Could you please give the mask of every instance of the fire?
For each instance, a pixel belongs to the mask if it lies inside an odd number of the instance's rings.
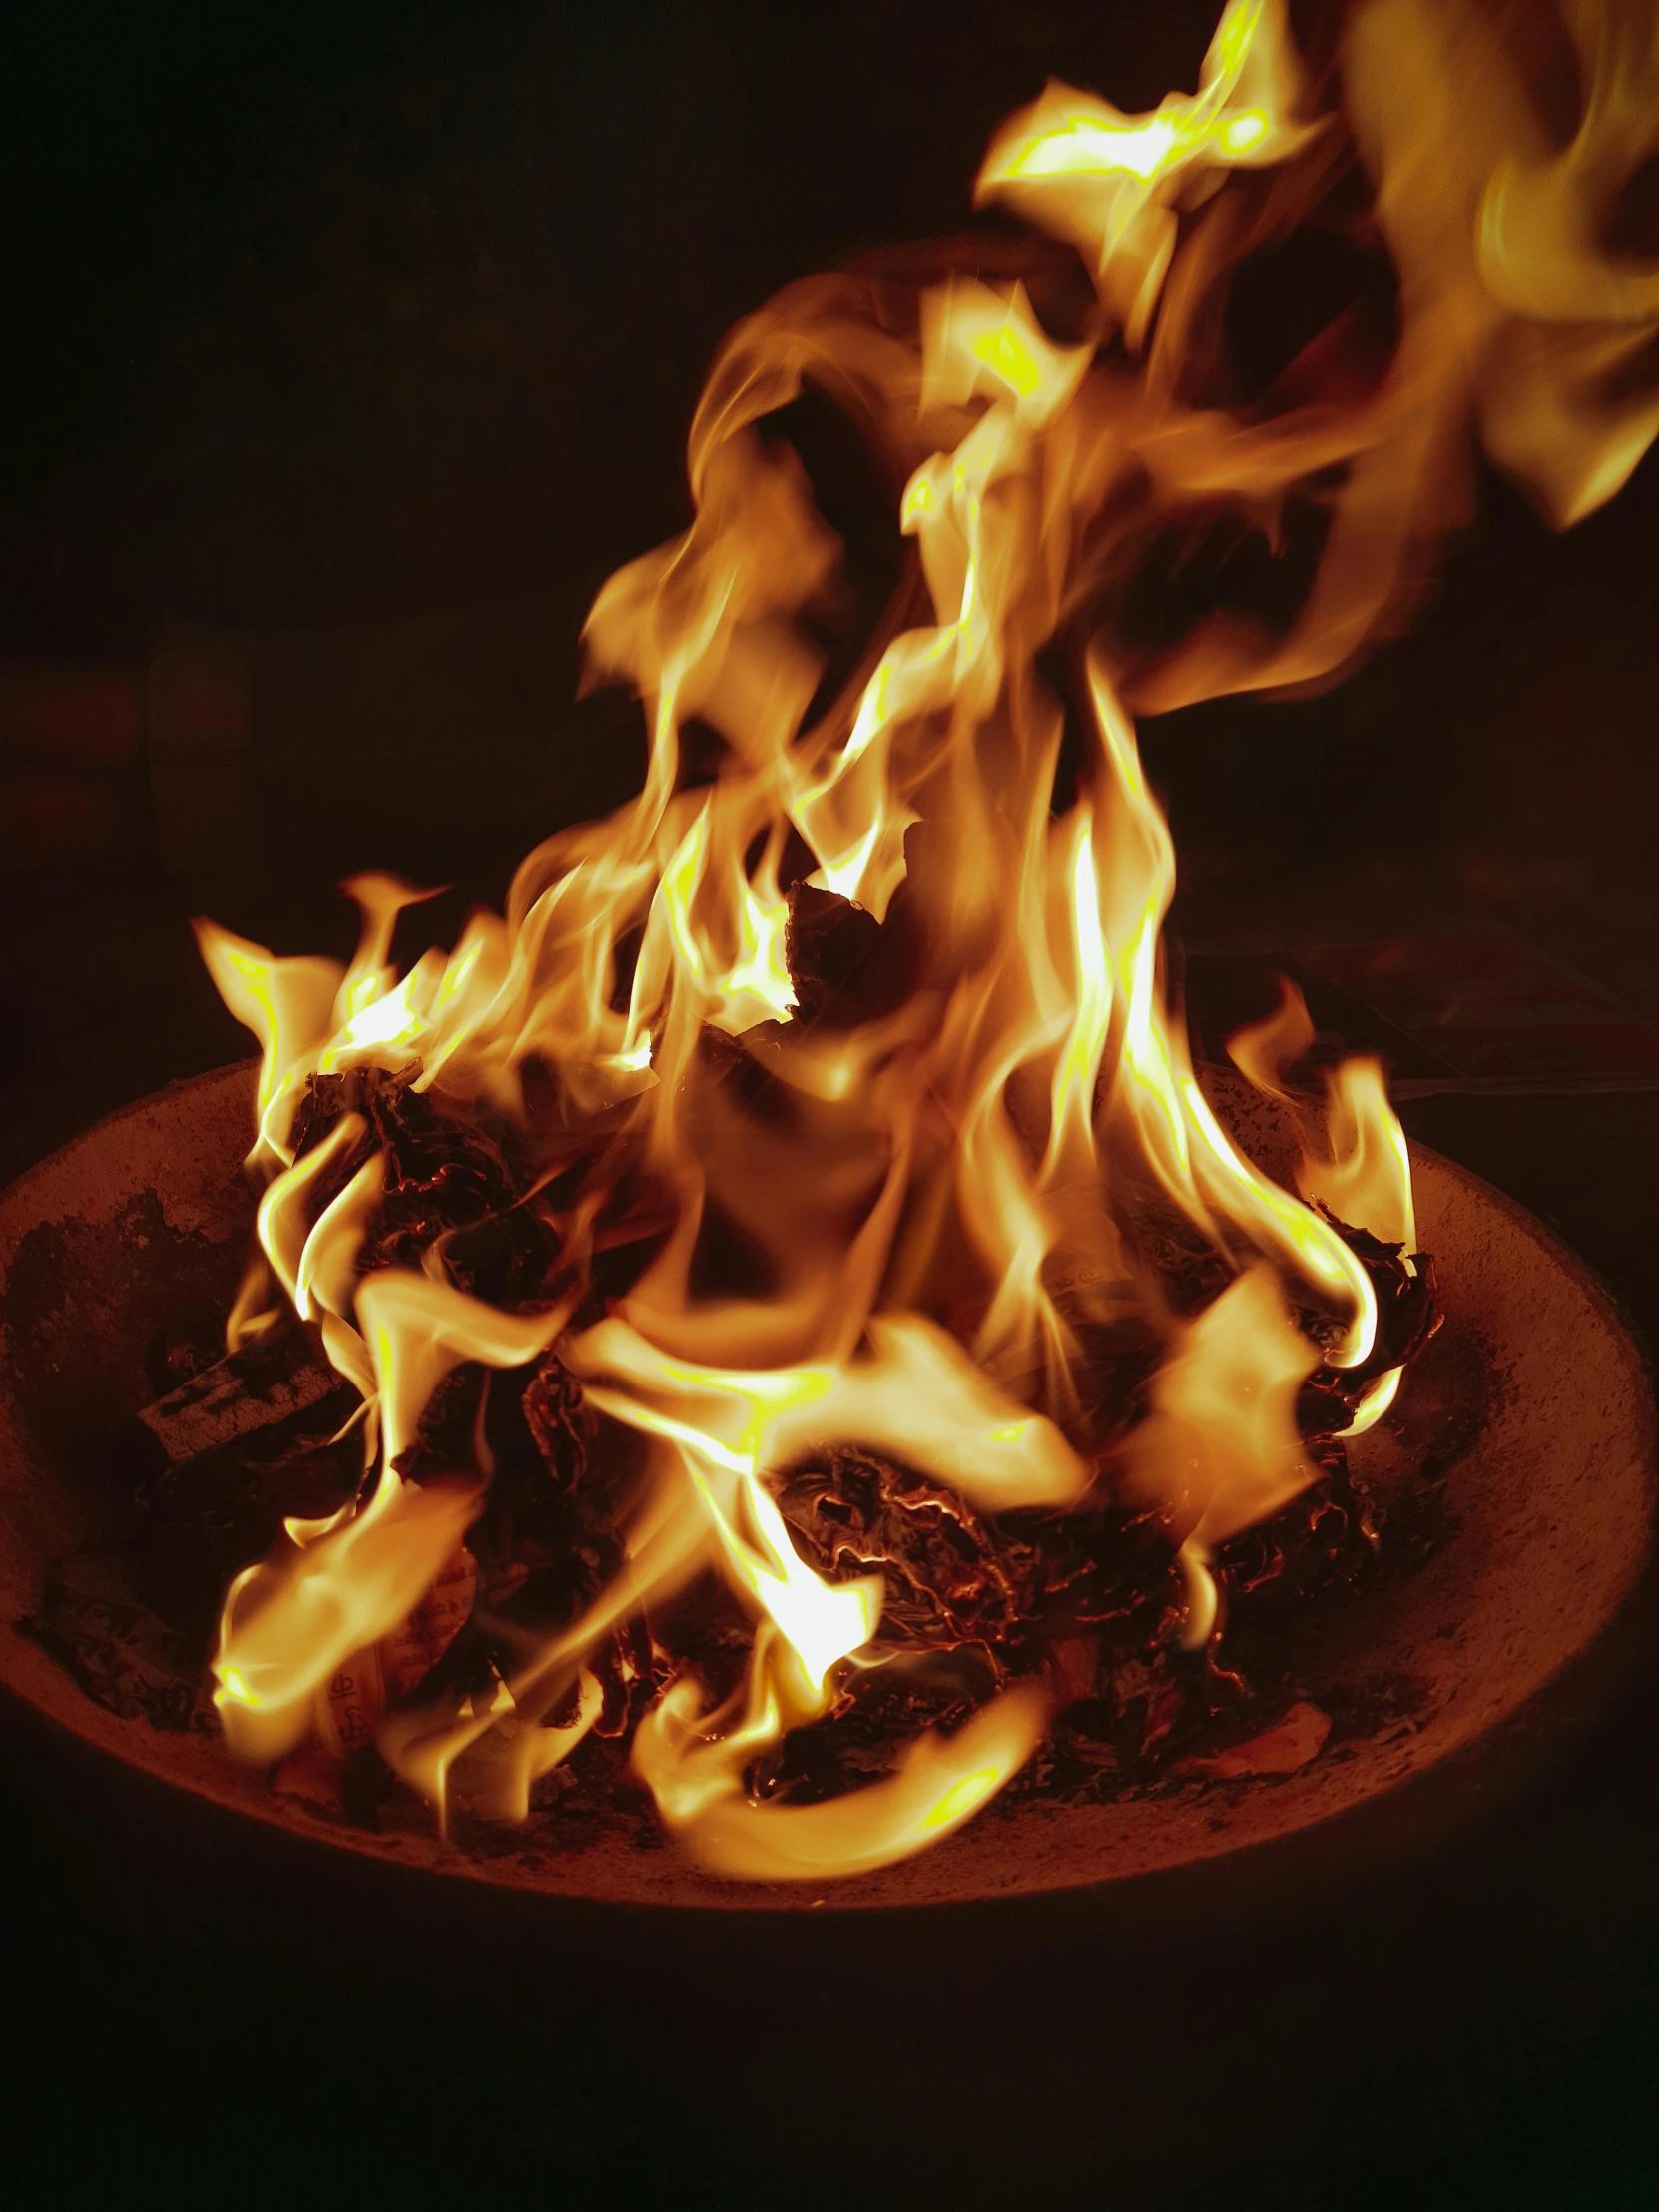
[[[711,1575],[753,1623],[746,1678],[723,1698],[690,1671],[664,1683],[634,1733],[634,1770],[699,1861],[746,1879],[822,1879],[921,1850],[972,1816],[1030,1757],[1051,1711],[1041,1679],[1006,1685],[953,1734],[917,1736],[885,1779],[818,1806],[757,1801],[745,1781],[756,1758],[834,1709],[853,1670],[883,1663],[881,1575],[830,1581],[800,1554],[775,1489],[802,1452],[839,1441],[882,1451],[985,1512],[1069,1510],[1109,1489],[1159,1508],[1186,1575],[1188,1645],[1218,1632],[1213,1550],[1318,1479],[1297,1427],[1297,1393],[1317,1365],[1372,1374],[1378,1301],[1352,1232],[1412,1251],[1409,1159],[1375,1063],[1348,1062],[1316,1100],[1288,1080],[1312,1035],[1299,1000],[1233,1046],[1239,1067],[1297,1117],[1304,1148],[1295,1191],[1279,1188],[1230,1140],[1197,1078],[1159,966],[1175,860],[1128,713],[1236,690],[1331,680],[1405,607],[1427,544],[1454,518],[1469,431],[1563,523],[1616,490],[1659,424],[1659,406],[1619,376],[1659,323],[1659,276],[1609,259],[1595,211],[1651,143],[1659,61],[1652,20],[1582,0],[1568,11],[1590,89],[1579,137],[1552,155],[1478,13],[1454,0],[1366,0],[1347,34],[1342,109],[1317,114],[1282,4],[1229,0],[1197,89],[1137,118],[1057,84],[997,133],[976,189],[1083,256],[1096,305],[1079,342],[1050,335],[1024,289],[954,277],[914,294],[841,276],[798,283],[730,333],[690,429],[691,528],[605,585],[585,628],[588,680],[632,686],[651,731],[645,787],[616,817],[553,836],[522,864],[507,906],[397,974],[392,930],[421,894],[387,876],[356,879],[362,934],[352,962],[281,958],[202,923],[202,951],[227,1002],[259,1037],[259,1256],[230,1324],[236,1342],[287,1301],[360,1395],[367,1471],[359,1498],[239,1576],[224,1606],[217,1698],[232,1749],[270,1761],[323,1728],[326,1685],[348,1659],[391,1649],[481,1513],[492,1471],[481,1415],[471,1465],[434,1482],[401,1471],[434,1393],[457,1370],[520,1371],[548,1355],[645,1457],[611,1584],[572,1621],[517,1640],[487,1691],[411,1690],[379,1722],[382,1757],[446,1817],[455,1801],[510,1820],[598,1723],[601,1641]],[[1375,389],[1247,415],[1184,396],[1233,268],[1323,193],[1352,131],[1400,279],[1401,339]],[[391,1071],[451,1113],[514,1128],[541,1164],[528,1200],[559,1245],[558,1288],[509,1310],[463,1292],[438,1239],[415,1268],[363,1267],[388,1170],[360,1113],[300,1148],[294,1121],[314,1077]],[[1325,505],[1330,535],[1304,607],[1280,635],[1212,618],[1149,666],[1117,639],[1112,601],[1153,525],[1223,499],[1272,524],[1293,493]],[[893,474],[917,584],[834,699],[804,620],[833,581],[838,550],[794,453],[761,426],[810,385],[858,421]],[[789,944],[801,898],[853,900],[899,968],[884,1001],[805,1019]],[[1162,1347],[1143,1417],[1115,1458],[1090,1457],[1075,1431],[1088,1333],[1134,1320]],[[1231,1280],[1198,1314],[1172,1312],[1137,1241],[1153,1217],[1175,1219]],[[593,1265],[645,1189],[655,1210],[640,1269],[606,1312],[582,1310]],[[754,1259],[750,1287],[702,1288],[698,1254],[718,1221]],[[1093,634],[1067,714],[1041,656],[1088,611]],[[682,782],[682,740],[693,717],[725,745],[713,783]],[[1382,1416],[1399,1368],[1367,1382],[1352,1432]],[[1063,752],[1081,746],[1074,801],[1056,805]]]
[[[1040,101],[1006,121],[991,145],[977,183],[978,200],[1003,200],[1037,226],[1078,246],[1092,265],[1102,308],[1117,321],[1131,353],[1142,347],[1176,249],[1179,212],[1216,190],[1229,170],[1277,165],[1301,148],[1315,131],[1294,121],[1301,94],[1300,70],[1282,9],[1267,0],[1229,0],[1204,63],[1197,96],[1168,95],[1154,114],[1128,118],[1103,101],[1051,82]]]

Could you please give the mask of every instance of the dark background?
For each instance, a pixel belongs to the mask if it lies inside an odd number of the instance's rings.
[[[0,1173],[18,1170],[115,1105],[245,1049],[197,968],[184,922],[197,909],[292,951],[346,940],[338,874],[381,863],[454,885],[449,923],[545,831],[622,799],[638,774],[638,732],[613,702],[573,706],[576,628],[603,575],[683,522],[682,438],[709,353],[730,321],[793,276],[909,237],[958,231],[989,128],[1053,71],[1138,107],[1195,78],[1214,10],[978,0],[776,6],[272,5],[97,8],[14,5],[0,30]],[[542,1916],[359,1868],[163,1800],[8,1713],[0,1819],[11,1855],[12,2002],[29,2050],[9,2077],[8,2162],[43,2194],[99,2172],[208,2190],[477,2189],[502,2159],[562,2197],[962,2202],[1075,2192],[1130,2205],[1223,2190],[1233,2202],[1562,2202],[1657,2170],[1659,1749],[1642,1676],[1587,1709],[1550,1764],[1384,1858],[1171,1900],[765,1935]],[[1193,1010],[1213,1026],[1309,946],[1494,929],[1645,1026],[1659,1016],[1651,718],[1659,691],[1652,460],[1614,506],[1557,541],[1496,481],[1414,630],[1321,702],[1231,703],[1143,731],[1177,833]],[[1410,1127],[1555,1222],[1649,1329],[1657,1314],[1654,1090],[1581,1073],[1492,1094],[1424,1076]],[[181,666],[230,672],[193,724],[163,680]]]

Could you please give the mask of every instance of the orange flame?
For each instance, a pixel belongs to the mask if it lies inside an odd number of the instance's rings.
[[[651,733],[644,789],[611,819],[551,837],[520,868],[507,905],[399,976],[388,960],[394,922],[419,895],[389,876],[356,879],[362,934],[351,964],[278,958],[203,922],[202,951],[227,1002],[259,1037],[260,1260],[232,1316],[237,1337],[285,1297],[359,1392],[373,1476],[362,1498],[237,1579],[224,1610],[217,1699],[233,1749],[267,1759],[300,1740],[341,1660],[393,1636],[455,1554],[489,1475],[420,1488],[396,1468],[434,1387],[460,1362],[522,1366],[562,1337],[576,1298],[510,1315],[460,1295],[434,1250],[423,1274],[358,1268],[385,1174],[377,1155],[319,1203],[366,1128],[353,1116],[296,1159],[292,1114],[311,1076],[360,1066],[399,1071],[450,1109],[529,1121],[525,1070],[544,1077],[535,1141],[598,1163],[559,1231],[578,1284],[625,1160],[656,1179],[669,1229],[617,1309],[559,1345],[594,1407],[649,1439],[613,1585],[481,1694],[395,1706],[378,1736],[387,1763],[446,1816],[453,1794],[508,1820],[595,1723],[597,1646],[622,1621],[708,1571],[722,1576],[755,1625],[746,1686],[715,1712],[692,1674],[671,1683],[635,1733],[634,1764],[694,1856],[732,1876],[813,1879],[885,1863],[944,1836],[1019,1769],[1046,1726],[1040,1692],[1016,1685],[949,1739],[912,1743],[886,1782],[816,1808],[749,1803],[745,1768],[787,1730],[828,1711],[881,1623],[880,1577],[830,1585],[797,1553],[773,1478],[816,1445],[852,1441],[904,1461],[988,1510],[1075,1505],[1092,1475],[1068,1438],[1083,1326],[1138,1314],[1165,1346],[1147,1419],[1125,1446],[1123,1483],[1162,1508],[1188,1578],[1190,1643],[1215,1630],[1211,1550],[1315,1479],[1296,1432],[1295,1395],[1319,1356],[1291,1309],[1323,1314],[1330,1362],[1365,1364],[1378,1327],[1372,1282],[1333,1221],[1411,1248],[1410,1162],[1374,1062],[1337,1069],[1321,1107],[1284,1083],[1311,1036],[1300,1000],[1233,1046],[1241,1068],[1297,1112],[1305,1139],[1297,1194],[1278,1187],[1232,1143],[1200,1088],[1158,966],[1175,860],[1127,710],[1330,679],[1405,609],[1429,544],[1457,515],[1470,432],[1562,522],[1611,494],[1659,426],[1659,403],[1619,380],[1659,320],[1659,273],[1609,259],[1597,212],[1654,140],[1659,68],[1651,22],[1594,0],[1568,10],[1591,91],[1574,144],[1550,154],[1470,0],[1366,0],[1346,38],[1342,98],[1400,279],[1400,344],[1373,390],[1246,414],[1185,396],[1233,269],[1320,194],[1345,139],[1338,113],[1315,114],[1281,0],[1228,0],[1197,89],[1137,118],[1058,84],[998,132],[976,189],[1084,255],[1096,307],[1080,343],[1057,342],[1022,288],[953,277],[915,295],[846,276],[801,282],[735,328],[718,355],[690,432],[691,528],[605,585],[585,626],[588,679],[635,690]],[[1231,501],[1271,528],[1293,492],[1325,504],[1331,529],[1305,605],[1282,633],[1212,618],[1151,664],[1130,659],[1105,616],[1147,530],[1201,502]],[[839,549],[792,452],[760,426],[811,385],[848,412],[890,469],[916,570],[850,683],[815,711],[825,665],[802,620],[833,580]],[[811,853],[810,886],[856,901],[914,960],[899,1002],[836,1022],[795,1020],[783,859],[792,836]],[[1174,1321],[1133,1264],[1135,1214],[1170,1208],[1227,1263],[1232,1285],[1194,1320]],[[1086,620],[1076,799],[1055,810],[1067,718],[1040,656]],[[711,1297],[693,1290],[700,1236],[716,1216],[749,1241],[768,1290]],[[723,1031],[779,1106],[758,1114],[711,1068],[708,1032]],[[682,784],[682,735],[694,716],[725,743],[713,783]],[[1353,1427],[1385,1410],[1398,1371],[1374,1382]],[[1234,191],[1238,171],[1277,171],[1270,196]]]
[[[988,152],[975,189],[978,201],[1001,199],[1038,227],[1077,245],[1094,266],[1100,298],[1133,352],[1139,352],[1175,252],[1179,210],[1197,204],[1220,186],[1228,169],[1274,166],[1299,149],[1312,134],[1289,119],[1301,99],[1301,71],[1279,0],[1229,0],[1204,62],[1197,96],[1170,94],[1149,116],[1126,117],[1107,103],[1052,81],[1041,98],[1003,124]]]

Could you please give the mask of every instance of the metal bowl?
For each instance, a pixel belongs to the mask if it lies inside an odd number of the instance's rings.
[[[367,1856],[548,1895],[618,1903],[758,1908],[918,1906],[1097,1886],[1267,1845],[1382,1802],[1531,1727],[1624,1610],[1647,1557],[1654,1503],[1653,1409],[1645,1366],[1607,1293],[1537,1222],[1460,1167],[1413,1146],[1420,1244],[1437,1259],[1447,1321],[1385,1420],[1352,1449],[1373,1483],[1409,1479],[1429,1453],[1445,1462],[1443,1535],[1414,1573],[1384,1580],[1327,1616],[1299,1660],[1307,1700],[1342,1719],[1318,1754],[1291,1773],[1189,1777],[1104,1805],[996,1807],[938,1847],[896,1868],[822,1886],[744,1886],[700,1875],[671,1847],[644,1849],[636,1828],[568,1846],[542,1825],[444,1846],[417,1807],[373,1830],[332,1822],[277,1794],[185,1714],[124,1719],[92,1700],[26,1630],[52,1563],[97,1548],[117,1509],[110,1441],[157,1390],[146,1363],[158,1338],[190,1316],[223,1312],[243,1262],[253,1205],[239,1165],[251,1131],[252,1070],[239,1066],[175,1086],[100,1123],[0,1195],[0,1683],[66,1729],[118,1759],[225,1809]],[[1231,1090],[1225,1102],[1243,1142],[1270,1166],[1286,1140],[1271,1108]],[[121,1634],[117,1592],[106,1625]]]

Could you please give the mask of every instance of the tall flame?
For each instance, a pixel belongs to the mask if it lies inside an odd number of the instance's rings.
[[[1346,39],[1343,100],[1400,280],[1400,342],[1373,389],[1245,413],[1185,395],[1232,271],[1316,201],[1348,142],[1339,112],[1318,113],[1280,0],[1228,0],[1197,89],[1136,118],[1058,84],[996,134],[976,189],[1082,255],[1096,303],[1080,340],[1052,336],[1024,287],[953,276],[923,291],[842,276],[799,282],[734,329],[719,352],[690,431],[691,528],[605,585],[585,627],[588,679],[634,689],[651,733],[644,789],[612,819],[554,835],[522,864],[506,907],[397,974],[392,927],[419,894],[386,876],[355,880],[363,932],[351,963],[279,958],[204,922],[202,949],[227,1002],[259,1037],[260,1261],[232,1321],[242,1333],[283,1296],[362,1394],[371,1473],[359,1501],[240,1576],[225,1605],[218,1701],[234,1748],[267,1759],[300,1740],[340,1660],[392,1636],[456,1552],[490,1471],[421,1487],[397,1469],[433,1388],[459,1363],[520,1367],[554,1344],[593,1407],[643,1436],[649,1457],[612,1587],[480,1696],[431,1695],[385,1718],[383,1755],[443,1810],[455,1790],[508,1819],[595,1722],[594,1652],[617,1624],[704,1573],[718,1574],[755,1623],[747,1681],[722,1704],[691,1674],[669,1684],[635,1734],[635,1768],[700,1860],[731,1875],[820,1879],[919,1850],[969,1817],[1027,1758],[1047,1719],[1037,1686],[1008,1688],[953,1737],[915,1741],[887,1780],[824,1807],[753,1804],[745,1770],[789,1729],[829,1711],[881,1625],[880,1577],[830,1585],[797,1552],[773,1480],[805,1450],[841,1439],[885,1451],[987,1509],[1074,1506],[1098,1477],[1068,1437],[1085,1329],[1139,1314],[1165,1353],[1118,1477],[1161,1508],[1189,1573],[1189,1642],[1213,1629],[1209,1551],[1315,1479],[1295,1428],[1296,1392],[1320,1356],[1296,1314],[1323,1316],[1324,1358],[1357,1369],[1374,1354],[1376,1297],[1341,1223],[1411,1248],[1409,1161],[1374,1063],[1339,1069],[1321,1108],[1284,1084],[1309,1036],[1296,1005],[1235,1049],[1252,1081],[1294,1103],[1306,1137],[1298,1194],[1278,1187],[1228,1138],[1198,1082],[1159,970],[1175,860],[1126,709],[1330,679],[1404,609],[1428,543],[1457,515],[1469,432],[1562,523],[1616,490],[1659,425],[1659,403],[1625,373],[1659,322],[1659,270],[1604,251],[1596,213],[1654,141],[1659,63],[1652,13],[1578,0],[1567,11],[1590,89],[1579,134],[1558,154],[1545,146],[1507,62],[1468,0],[1366,0]],[[358,1266],[385,1174],[377,1155],[332,1187],[367,1135],[354,1117],[296,1157],[293,1115],[311,1077],[359,1067],[398,1071],[453,1111],[509,1118],[588,1174],[557,1226],[572,1292],[513,1314],[461,1295],[432,1251],[423,1274]],[[1203,502],[1231,501],[1271,528],[1293,494],[1325,506],[1330,533],[1304,605],[1279,632],[1215,616],[1150,664],[1121,645],[1113,615],[1148,532]],[[793,452],[762,425],[811,386],[858,422],[891,475],[915,567],[856,675],[829,701],[806,618],[833,580],[839,550]],[[897,999],[830,1021],[794,1018],[785,858],[803,845],[808,888],[857,902],[911,963]],[[627,1295],[589,1327],[568,1326],[613,1195],[638,1172],[660,1193],[666,1233]],[[1172,1212],[1226,1264],[1232,1286],[1194,1319],[1168,1313],[1136,1258],[1135,1222]],[[766,1291],[697,1292],[698,1240],[718,1217],[752,1247]],[[1092,632],[1068,718],[1043,655],[1086,618]],[[778,1105],[752,1112],[705,1045],[720,1030]],[[681,751],[693,718],[725,744],[715,781],[687,785]],[[1374,1383],[1356,1426],[1381,1416],[1398,1373]],[[1057,801],[1067,751],[1078,753],[1075,799]],[[1273,192],[1242,190],[1238,172],[1274,172]]]

